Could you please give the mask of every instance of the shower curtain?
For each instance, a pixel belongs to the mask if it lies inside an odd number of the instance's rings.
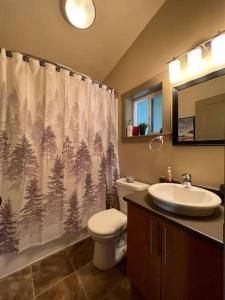
[[[39,245],[68,233],[77,232],[87,225],[88,218],[95,213],[118,204],[118,197],[114,181],[119,177],[117,136],[117,100],[113,92],[105,86],[100,87],[97,83],[93,83],[91,79],[85,78],[51,64],[24,56],[19,53],[10,53],[1,48],[0,63],[0,194],[2,201],[0,209],[0,254],[15,253],[32,246]]]

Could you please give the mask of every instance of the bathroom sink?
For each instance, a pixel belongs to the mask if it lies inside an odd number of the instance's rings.
[[[221,204],[221,199],[214,193],[204,189],[192,186],[187,187],[181,184],[165,183],[160,183],[152,185],[148,189],[149,193],[153,198],[154,203],[161,208],[174,213],[187,216],[207,216],[213,213],[214,209]]]

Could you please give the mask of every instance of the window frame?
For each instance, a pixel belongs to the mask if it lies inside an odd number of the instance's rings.
[[[126,133],[127,125],[129,120],[133,120],[133,108],[129,109],[131,102],[136,100],[140,100],[140,98],[143,98],[150,94],[159,92],[162,96],[162,131],[161,135],[169,135],[172,133],[170,132],[165,132],[164,134],[164,121],[165,111],[164,104],[165,106],[164,96],[163,83],[164,82],[153,79],[150,80],[128,91],[121,95],[121,140],[123,143],[138,142],[143,142],[147,141],[152,137],[157,136],[159,135],[158,131],[157,133],[149,132],[148,135],[138,136],[127,137]],[[127,115],[128,110],[129,111],[129,115]]]

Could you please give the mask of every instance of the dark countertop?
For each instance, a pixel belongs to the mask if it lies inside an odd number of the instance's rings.
[[[222,245],[223,245],[223,234],[224,212],[224,208],[221,204],[215,211],[211,216],[203,217],[192,217],[180,216],[166,211],[160,208],[153,202],[152,198],[147,191],[141,191],[143,192],[138,192],[125,196],[124,200],[139,206],[140,207],[153,213],[158,215],[164,219],[165,219],[186,228],[191,231],[201,235],[210,239]]]

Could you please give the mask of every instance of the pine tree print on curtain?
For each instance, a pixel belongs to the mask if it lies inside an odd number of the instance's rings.
[[[113,169],[112,167],[112,171],[109,172],[108,171],[109,180],[112,180],[112,183],[107,185],[106,203],[106,208],[108,208],[108,209],[113,207],[117,209],[120,209],[119,204],[119,200],[118,191],[116,185],[116,180],[119,179],[119,173],[117,168],[116,165]],[[112,175],[111,173],[112,172]]]
[[[86,176],[85,183],[83,199],[84,199],[83,209],[87,212],[87,218],[90,218],[93,214],[97,212],[97,206],[98,208],[97,202],[97,198],[95,186],[92,179],[91,174],[89,171]]]
[[[49,125],[44,131],[43,137],[42,140],[42,150],[44,155],[45,153],[47,161],[47,167],[48,165],[49,159],[50,159],[54,158],[54,154],[55,154],[57,149],[56,142],[56,136],[53,130],[51,125]]]
[[[72,166],[74,158],[74,148],[71,141],[69,136],[66,136],[64,141],[63,148],[62,156],[63,158],[64,167],[67,172],[70,173],[72,172]]]
[[[16,253],[29,247],[43,244],[68,233],[73,234],[76,238],[76,233],[86,226],[89,217],[96,212],[103,210],[107,207],[115,206],[117,195],[115,180],[119,176],[117,136],[117,101],[113,92],[104,86],[100,87],[89,79],[82,80],[82,76],[71,74],[65,70],[56,71],[55,66],[47,63],[41,67],[39,61],[30,58],[28,62],[24,62],[21,55],[13,52],[13,57],[8,58],[4,49],[0,50],[0,67],[1,71],[0,82],[0,195],[4,200],[0,208],[0,254]]]
[[[91,159],[88,148],[85,142],[82,140],[79,146],[75,156],[75,160],[73,168],[74,173],[76,177],[76,179],[79,183],[79,181],[83,183],[84,182],[85,174],[90,170],[91,166]]]
[[[10,198],[9,200],[4,201],[0,209],[0,254],[3,254],[14,253],[18,252],[18,247],[17,228],[17,224],[14,212],[12,211]]]
[[[110,171],[112,171],[114,166],[115,166],[115,163],[117,159],[116,156],[114,149],[114,146],[112,142],[110,142],[108,146],[107,153],[107,169]]]
[[[74,145],[78,144],[79,140],[79,128],[78,119],[79,109],[78,104],[79,103],[75,102],[72,108],[72,112],[70,120],[69,129],[70,127],[71,138],[74,144]]]
[[[64,227],[65,233],[73,233],[79,231],[81,228],[82,230],[82,222],[81,207],[78,202],[77,195],[77,194],[75,190],[70,197],[67,204],[68,206],[67,211],[67,215],[66,219],[64,223]]]
[[[96,155],[97,159],[97,165],[98,163],[98,162],[100,158],[102,155],[103,151],[103,147],[101,135],[100,136],[99,132],[97,132],[94,139],[94,154]]]
[[[101,208],[101,209],[105,209],[106,205],[107,188],[106,171],[107,166],[106,161],[106,159],[104,155],[103,154],[100,165],[98,172],[98,182],[96,186],[96,192],[98,196],[98,201]]]
[[[8,164],[9,154],[9,148],[10,146],[9,141],[7,136],[6,131],[0,131],[0,168],[4,169]]]
[[[27,232],[29,233],[31,240],[34,235],[40,235],[42,230],[43,215],[42,200],[42,196],[40,192],[38,179],[36,177],[32,177],[34,178],[31,178],[26,187],[26,193],[24,198],[26,202],[24,206],[21,210],[21,218],[20,223],[22,234],[23,235],[27,234]]]
[[[65,189],[64,186],[64,167],[62,159],[58,156],[57,156],[54,162],[54,166],[51,170],[52,175],[49,175],[47,199],[45,207],[46,219],[48,225],[51,224],[58,222],[59,226],[63,222],[64,196]]]
[[[9,167],[7,171],[7,175],[9,179],[11,182],[11,188],[13,188],[17,189],[22,185],[25,183],[27,177],[34,176],[37,174],[38,170],[38,163],[37,158],[31,144],[24,134],[24,136],[19,140],[19,142],[15,147],[11,155],[10,159],[10,163]]]
[[[45,132],[44,123],[44,119],[42,117],[38,116],[37,116],[34,122],[32,127],[31,128],[31,135],[32,139],[36,145],[40,153],[44,150],[43,149],[41,146],[43,137]]]
[[[119,174],[117,166],[117,159],[116,154],[114,148],[114,146],[112,142],[110,142],[108,146],[107,153],[106,165],[107,175],[107,188],[106,207],[109,208],[114,207],[119,208],[118,197],[116,185],[116,181],[119,177]]]
[[[7,102],[11,104],[7,106],[6,113],[6,119],[8,123],[8,125],[6,128],[7,135],[9,138],[9,143],[13,146],[14,146],[22,132],[21,131],[21,122],[22,124],[20,113],[20,109],[22,105],[18,93],[14,88],[7,98]],[[6,84],[6,86],[8,90],[8,86]]]

